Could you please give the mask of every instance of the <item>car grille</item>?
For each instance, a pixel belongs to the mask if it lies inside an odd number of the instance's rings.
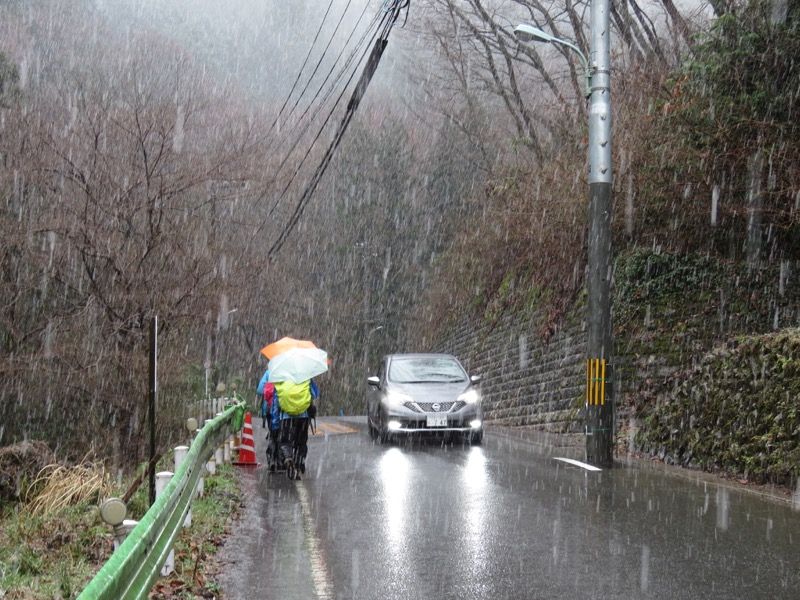
[[[455,403],[453,402],[440,402],[442,403],[417,403],[423,412],[449,412],[452,408]],[[438,404],[439,406],[438,410],[434,410],[433,405]]]
[[[467,404],[462,401],[457,401],[455,402],[443,402],[439,403],[439,411],[434,411],[432,407],[434,403],[425,403],[405,402],[403,406],[417,413],[430,412],[454,412],[459,410]]]

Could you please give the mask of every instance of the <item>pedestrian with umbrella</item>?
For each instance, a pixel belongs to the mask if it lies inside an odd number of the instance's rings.
[[[316,407],[313,402],[319,397],[319,390],[312,378],[328,370],[327,352],[317,348],[310,342],[288,338],[284,338],[262,349],[262,353],[270,359],[268,381],[274,384],[276,401],[273,405],[273,416],[271,420],[280,422],[279,447],[280,464],[284,466],[290,479],[300,479],[305,470],[306,463],[309,420],[316,416]]]
[[[261,379],[257,388],[257,393],[260,394],[261,404],[260,415],[262,419],[262,429],[268,427],[268,431],[265,439],[267,440],[267,447],[266,451],[268,468],[270,472],[276,471],[281,463],[279,459],[279,448],[280,420],[273,410],[273,405],[277,403],[275,399],[276,395],[274,383],[268,381],[270,371],[267,369]]]
[[[266,369],[257,387],[256,391],[260,407],[259,413],[262,419],[262,429],[266,428],[272,401],[272,397],[274,393],[274,384],[268,383],[269,373],[269,369]]]
[[[291,381],[275,382],[275,387],[280,418],[279,449],[279,459],[286,471],[289,479],[299,480],[305,472],[306,459],[308,450],[308,432],[310,418],[315,415],[316,409],[314,402],[319,396],[319,390],[313,378],[299,383],[295,383]]]

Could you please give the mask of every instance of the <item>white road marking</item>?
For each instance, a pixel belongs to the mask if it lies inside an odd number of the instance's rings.
[[[583,468],[589,471],[601,471],[601,469],[599,468],[573,459],[557,457],[554,457],[554,459]]]
[[[296,484],[303,520],[303,526],[311,567],[311,573],[315,590],[315,597],[319,600],[334,599],[334,591],[324,551],[318,538],[315,533],[315,526],[309,494],[303,481],[299,480]]]

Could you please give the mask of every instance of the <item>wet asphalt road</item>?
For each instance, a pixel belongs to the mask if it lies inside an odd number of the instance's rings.
[[[241,470],[247,506],[221,554],[226,566],[222,581],[223,597],[230,600],[277,599],[546,599],[695,599],[700,598],[763,599],[800,598],[800,514],[790,506],[730,487],[721,487],[705,476],[673,477],[653,469],[629,465],[597,473],[564,463],[555,457],[581,458],[581,451],[543,445],[523,435],[487,434],[482,448],[429,442],[382,446],[370,440],[361,421],[320,420],[322,433],[309,440],[309,471],[300,483],[261,468]],[[264,461],[264,433],[255,423],[257,460]]]

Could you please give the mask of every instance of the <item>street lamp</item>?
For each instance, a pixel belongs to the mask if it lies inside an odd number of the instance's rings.
[[[588,164],[589,174],[589,224],[587,290],[588,294],[587,325],[586,396],[586,461],[605,468],[613,466],[614,400],[612,381],[612,348],[611,293],[612,257],[611,238],[612,194],[612,143],[610,96],[610,53],[608,0],[591,0],[591,45],[592,69],[579,49],[570,43],[552,36],[530,25],[522,24],[515,28],[515,33],[521,42],[538,41],[561,44],[576,51],[583,61],[587,82],[587,95],[590,99]]]
[[[585,98],[591,97],[591,87],[592,71],[585,56],[578,47],[569,42],[553,36],[531,25],[523,23],[518,25],[514,30],[515,34],[520,41],[524,43],[535,41],[558,44],[569,48],[576,52],[580,58],[584,70],[585,78]]]
[[[380,325],[370,330],[366,336],[364,344],[364,357],[363,361],[365,374],[368,374],[368,349],[369,339],[372,333],[382,329],[384,326]]]

